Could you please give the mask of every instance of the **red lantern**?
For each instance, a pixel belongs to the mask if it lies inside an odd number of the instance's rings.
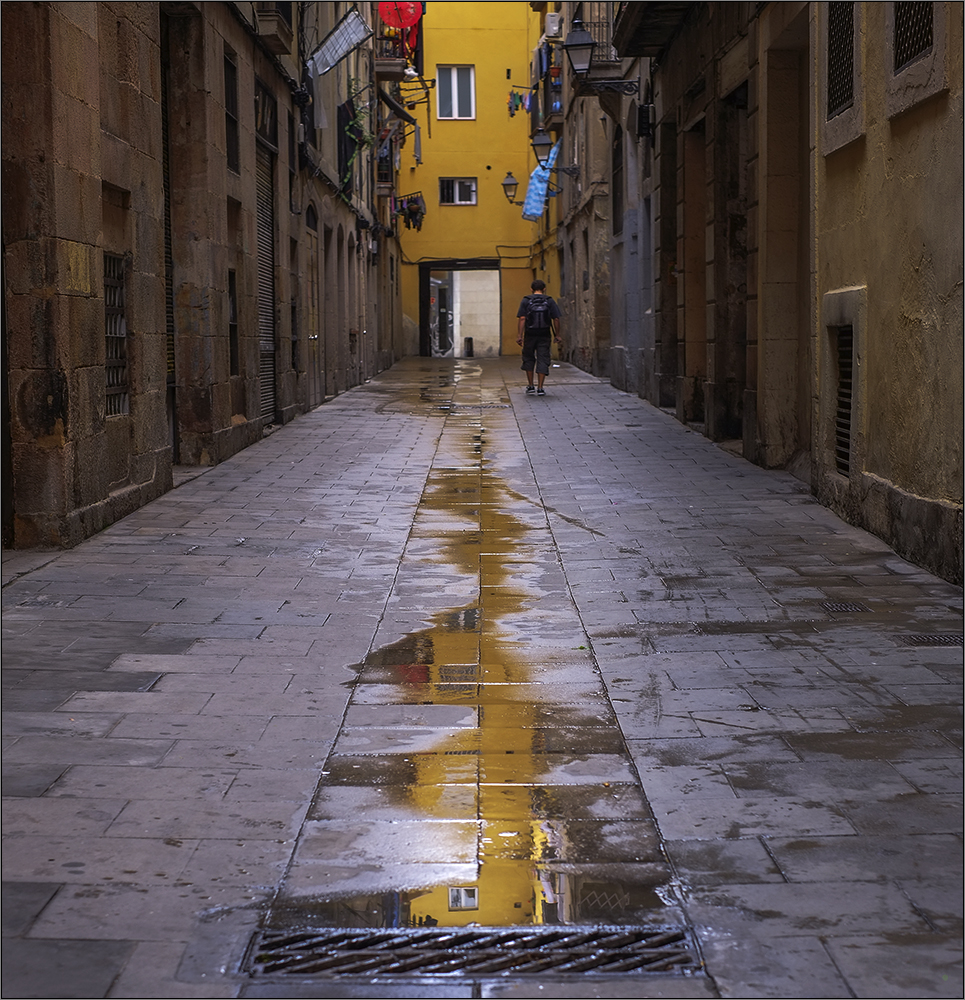
[[[379,16],[385,25],[396,28],[408,28],[417,23],[422,13],[422,2],[406,2],[402,0],[398,2],[379,2]]]

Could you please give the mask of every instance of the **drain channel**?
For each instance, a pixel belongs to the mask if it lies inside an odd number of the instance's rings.
[[[918,633],[895,636],[896,641],[905,646],[946,646],[951,647],[963,645],[963,634]]]
[[[246,965],[252,977],[285,975],[305,977],[471,975],[525,976],[548,972],[584,974],[696,973],[702,968],[685,930],[674,927],[628,928],[555,928],[461,928],[337,929],[263,930],[253,940]]]

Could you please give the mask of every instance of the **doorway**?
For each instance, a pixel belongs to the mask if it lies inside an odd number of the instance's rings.
[[[478,266],[479,262],[461,262],[447,261],[421,267],[422,300],[421,309],[421,353],[428,356],[461,358],[472,357],[497,357],[500,353],[501,325],[501,291],[499,266]]]

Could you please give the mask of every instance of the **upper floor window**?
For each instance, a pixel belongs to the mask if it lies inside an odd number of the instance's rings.
[[[947,3],[918,2],[885,2],[887,56],[891,72],[887,75],[886,105],[889,118],[900,114],[949,88],[947,61],[948,11],[956,9]]]
[[[475,205],[477,201],[477,178],[440,178],[440,205]]]
[[[827,118],[831,119],[852,106],[854,99],[854,2],[832,2],[828,4],[827,51]]]
[[[475,119],[474,74],[474,66],[438,66],[436,79],[437,101],[437,118],[442,119]]]
[[[895,2],[894,7],[894,73],[898,72],[905,66],[932,50],[934,38],[934,2]]]

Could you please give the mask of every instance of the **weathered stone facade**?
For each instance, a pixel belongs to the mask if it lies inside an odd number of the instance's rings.
[[[305,62],[335,25],[341,4],[171,3],[11,3],[3,9],[4,389],[9,416],[4,433],[4,542],[16,546],[72,544],[172,487],[174,465],[213,465],[261,438],[266,429],[371,376],[404,354],[397,276],[400,255],[390,208],[395,179],[384,172],[402,132],[390,133],[376,187],[376,137],[394,114],[378,100],[376,40],[363,43],[324,76],[313,80]],[[374,4],[361,4],[360,14],[377,28]]]
[[[716,440],[731,440],[754,463],[789,469],[809,483],[823,503],[890,542],[899,552],[954,581],[962,579],[962,6],[955,4],[728,3],[623,4],[611,28],[621,63],[580,83],[585,92],[601,79],[619,78],[635,85],[634,94],[599,93],[600,111],[609,117],[611,212],[623,212],[612,226],[610,348],[614,383],[666,408]],[[563,4],[567,18],[579,6]]]

